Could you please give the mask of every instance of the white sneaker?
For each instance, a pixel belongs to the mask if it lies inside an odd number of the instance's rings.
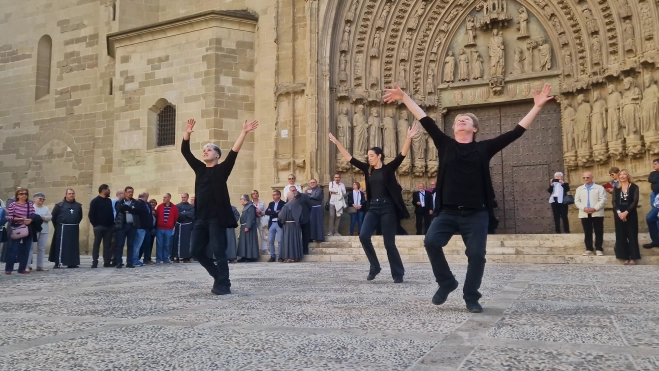
[[[592,256],[594,255],[592,251],[588,250],[581,255],[586,256]]]
[[[601,251],[597,250],[596,253],[597,256],[604,256],[604,255],[603,251]]]

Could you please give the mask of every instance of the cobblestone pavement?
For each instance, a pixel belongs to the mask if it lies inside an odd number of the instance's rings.
[[[0,278],[0,325],[5,329],[0,337],[0,370],[222,370],[245,369],[272,370],[623,370],[659,370],[659,266],[487,265],[482,287],[484,314],[471,314],[466,311],[458,289],[443,306],[433,306],[430,300],[436,288],[429,264],[406,264],[405,284],[393,284],[387,267],[374,281],[366,282],[367,268],[363,263],[246,263],[231,266],[233,295],[221,297],[210,294],[211,280],[197,263],[134,268],[64,269],[26,276],[14,274]],[[459,281],[463,281],[466,265],[454,265],[454,272]],[[83,259],[83,267],[90,267],[89,259]]]

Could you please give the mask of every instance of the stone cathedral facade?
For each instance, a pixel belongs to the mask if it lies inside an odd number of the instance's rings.
[[[237,136],[243,120],[256,118],[261,125],[244,146],[228,187],[237,205],[239,195],[257,188],[266,200],[270,189],[281,189],[292,172],[302,185],[314,178],[327,185],[334,171],[342,173],[345,184],[362,177],[340,157],[326,137],[332,131],[356,157],[365,157],[367,147],[382,146],[388,159],[396,155],[414,118],[400,105],[384,105],[382,91],[397,82],[450,134],[454,116],[464,111],[475,113],[481,121],[480,141],[510,130],[532,106],[532,91],[549,82],[557,99],[546,106],[528,133],[493,159],[490,165],[498,203],[499,233],[547,233],[553,230],[546,188],[555,171],[563,171],[574,186],[581,182],[581,171],[592,170],[598,182],[606,182],[610,165],[629,169],[642,186],[642,213],[649,208],[647,176],[652,158],[659,157],[659,38],[659,0],[339,0],[28,0],[19,2],[0,0],[0,187],[2,200],[12,196],[16,185],[47,193],[49,204],[59,201],[67,187],[75,188],[78,200],[86,206],[100,184],[109,183],[113,191],[129,185],[160,200],[162,193],[193,192],[194,178],[179,152],[182,131],[188,117],[198,121],[191,148],[198,151],[211,140],[227,151]],[[408,199],[419,182],[427,183],[437,175],[439,160],[426,133],[420,132],[398,174]]]

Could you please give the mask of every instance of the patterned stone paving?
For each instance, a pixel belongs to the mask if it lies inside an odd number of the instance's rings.
[[[393,284],[387,268],[373,282],[366,282],[367,267],[362,263],[232,264],[232,295],[221,298],[210,293],[211,280],[200,266],[194,263],[129,269],[66,269],[25,276],[0,276],[0,324],[5,330],[0,337],[0,370],[235,370],[570,370],[659,370],[659,288],[659,267],[517,265],[489,264],[482,284],[484,314],[469,314],[464,308],[460,287],[443,306],[435,306],[429,301],[436,288],[429,264],[406,264],[405,284]],[[452,271],[462,283],[467,266],[455,264]],[[84,258],[82,266],[89,267],[89,258]]]

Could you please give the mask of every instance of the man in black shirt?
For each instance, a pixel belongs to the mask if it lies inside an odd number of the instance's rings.
[[[653,206],[655,197],[659,194],[659,159],[655,159],[652,164],[653,170],[649,175],[648,180],[651,186],[650,203],[651,209],[646,218],[649,234],[651,239],[651,243],[645,244],[642,246],[645,248],[659,247],[659,225],[658,227],[659,219],[658,215],[659,213],[659,209]]]
[[[112,267],[111,262],[113,255],[113,250],[111,245],[113,232],[114,220],[114,215],[112,202],[109,197],[110,193],[110,187],[106,184],[102,184],[99,188],[99,195],[91,201],[88,216],[89,220],[93,227],[94,236],[93,249],[93,261],[92,268],[97,268],[101,241],[103,242],[103,251],[104,267]]]
[[[432,194],[425,189],[425,184],[419,183],[417,192],[413,192],[412,203],[415,209],[416,223],[416,234],[419,235],[425,234],[429,229],[431,220],[430,210]]]
[[[227,241],[226,228],[237,228],[237,223],[231,207],[227,184],[227,180],[234,166],[239,151],[247,134],[258,127],[258,121],[244,122],[241,133],[224,161],[220,164],[221,152],[219,147],[211,143],[207,144],[203,147],[203,162],[195,158],[190,149],[190,137],[196,122],[192,119],[187,122],[181,150],[184,157],[195,173],[195,193],[196,199],[195,206],[195,221],[191,236],[191,245],[192,255],[208,272],[215,280],[211,292],[218,295],[230,294],[229,268],[226,256]],[[218,265],[206,253],[206,249],[210,245]]]
[[[432,119],[428,117],[414,101],[396,85],[391,89],[385,89],[384,102],[389,103],[401,100],[425,129],[437,148],[440,162],[435,192],[435,216],[425,238],[424,243],[439,287],[432,300],[435,305],[442,305],[447,299],[448,295],[458,287],[458,283],[452,273],[443,252],[443,248],[449,241],[455,232],[460,232],[466,247],[466,254],[469,262],[463,290],[463,298],[469,311],[473,313],[483,312],[478,301],[482,295],[478,292],[484,272],[487,236],[489,223],[495,221],[493,213],[494,205],[494,191],[489,171],[489,161],[497,153],[525,133],[544,104],[552,98],[549,94],[551,87],[546,83],[541,92],[537,93],[533,91],[535,105],[513,130],[492,139],[476,142],[475,138],[478,131],[478,119],[472,114],[466,113],[457,116],[453,125],[455,140],[442,132]]]

